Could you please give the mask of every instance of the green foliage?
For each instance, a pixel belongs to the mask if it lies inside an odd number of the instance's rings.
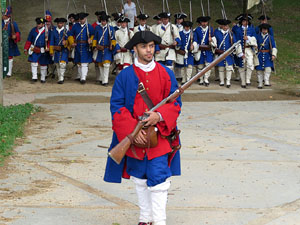
[[[5,157],[11,154],[11,151],[14,144],[16,138],[18,137],[22,137],[23,135],[24,125],[28,117],[33,113],[39,111],[39,108],[27,103],[28,104],[22,105],[16,105],[5,107],[4,106],[0,106],[0,163],[3,162],[4,158]]]

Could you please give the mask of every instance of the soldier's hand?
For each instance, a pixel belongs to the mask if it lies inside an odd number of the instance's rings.
[[[209,37],[209,42],[212,42],[212,37]]]
[[[176,46],[177,46],[178,42],[177,44],[177,41],[174,41],[173,45]]]
[[[145,122],[145,126],[153,126],[157,124],[160,120],[160,117],[158,113],[156,112],[147,112],[146,114],[150,115],[149,116],[148,118],[142,121],[143,122]]]
[[[137,135],[134,140],[134,142],[138,144],[143,145],[147,142],[146,135],[147,135],[145,131],[145,130],[142,129]]]
[[[194,45],[191,45],[190,49],[191,51],[194,50]]]
[[[121,52],[120,48],[118,51],[117,49],[117,53],[120,53]]]
[[[88,42],[88,44],[92,44],[92,41],[89,37]]]
[[[16,35],[14,33],[11,38],[14,40],[16,39]]]
[[[248,40],[248,36],[244,36],[244,40]]]
[[[77,46],[77,43],[74,43],[70,46],[75,47]]]
[[[275,61],[276,58],[273,54],[272,57],[272,61]]]
[[[28,51],[24,51],[24,53],[27,57],[28,54]]]
[[[62,43],[64,45],[66,45],[66,40],[63,40]]]
[[[242,59],[245,59],[246,58],[244,54],[243,53]]]

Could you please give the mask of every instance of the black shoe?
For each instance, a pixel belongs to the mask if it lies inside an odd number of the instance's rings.
[[[102,82],[98,80],[97,79],[95,83],[98,85],[102,85]]]
[[[218,78],[216,78],[215,81],[220,81],[220,79]]]
[[[246,88],[246,85],[241,85],[242,88]]]
[[[39,81],[43,84],[47,82],[44,80]]]
[[[80,78],[77,78],[73,80],[78,81],[80,82]]]
[[[219,84],[219,86],[224,86],[224,84]]]
[[[182,78],[176,78],[177,82],[180,82],[178,83],[182,82]]]
[[[108,83],[102,83],[102,86],[107,87],[108,87]]]
[[[199,85],[204,85],[204,83],[199,83]]]
[[[260,86],[258,86],[258,89],[262,89],[262,87]]]
[[[59,84],[63,84],[64,82],[64,80],[56,82]]]
[[[35,82],[39,81],[37,80],[39,79],[33,79],[30,81]]]
[[[240,81],[240,79],[236,79],[238,78],[234,79],[234,81]]]
[[[10,75],[6,75],[6,78],[10,78],[12,76]]]
[[[230,85],[226,85],[227,88],[230,88],[232,86]]]
[[[82,84],[85,84],[86,82],[86,80],[80,80],[81,85]]]
[[[269,87],[271,86],[271,84],[267,85],[268,84],[264,84],[264,86]]]
[[[247,86],[251,86],[251,83],[246,83]]]
[[[204,82],[204,84],[207,88],[209,85],[209,83]]]

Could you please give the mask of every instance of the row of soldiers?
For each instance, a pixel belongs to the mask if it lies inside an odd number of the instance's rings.
[[[230,29],[231,21],[225,18],[216,20],[219,27],[214,30],[210,23],[210,16],[201,16],[197,18],[198,27],[194,29],[192,21],[186,21],[187,15],[183,13],[174,14],[175,24],[171,24],[171,13],[163,12],[152,18],[158,22],[150,27],[147,23],[148,15],[143,13],[138,16],[139,24],[133,30],[128,28],[129,19],[118,13],[113,13],[114,20],[110,23],[110,16],[103,11],[96,11],[97,21],[91,25],[87,22],[88,13],[69,14],[68,19],[62,18],[56,18],[53,26],[51,13],[47,9],[45,18],[36,18],[36,26],[29,33],[24,49],[25,54],[28,55],[28,60],[31,64],[33,82],[38,81],[38,66],[40,66],[42,84],[46,82],[47,71],[57,69],[59,84],[63,84],[67,63],[71,61],[78,67],[77,79],[81,84],[85,84],[90,62],[95,64],[96,82],[107,87],[111,64],[118,72],[132,64],[135,59],[134,53],[124,47],[137,31],[149,30],[162,38],[162,43],[156,46],[155,53],[155,60],[163,64],[173,70],[178,81],[184,83],[191,78],[195,66],[197,73],[240,39],[241,43],[236,49],[235,53],[229,56],[217,65],[216,71],[220,86],[225,86],[229,88],[231,84],[231,77],[236,68],[241,81],[241,87],[245,89],[247,85],[251,85],[251,77],[254,69],[257,69],[258,83],[258,88],[270,85],[270,78],[271,72],[274,68],[274,61],[277,51],[272,28],[267,22],[270,18],[265,15],[260,17],[261,24],[255,28],[251,23],[253,17],[249,14],[241,14],[235,18],[239,22]],[[16,44],[20,39],[20,31],[14,21],[16,35],[10,37],[10,58],[9,62],[10,68],[8,75],[10,77],[13,65],[13,57],[20,54]],[[9,7],[3,17],[3,25],[11,34],[10,17],[10,11]],[[210,70],[199,81],[200,85],[209,86]]]

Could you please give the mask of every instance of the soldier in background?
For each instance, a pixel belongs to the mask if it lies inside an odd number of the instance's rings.
[[[48,10],[46,10],[45,14],[46,24],[45,22],[46,30],[45,29],[47,38],[49,42],[48,46],[50,45],[50,41],[52,34],[52,33],[54,30],[55,29],[52,22],[52,13]],[[52,59],[49,52],[49,48],[47,48],[45,55],[46,56],[44,64],[47,64],[48,68],[47,69],[47,76],[51,76],[51,74],[53,78],[55,77],[55,73],[56,67],[53,60]]]
[[[227,50],[236,42],[236,38],[234,34],[230,31],[229,25],[232,21],[225,19],[219,19],[216,21],[220,26],[220,28],[215,30],[214,37],[212,37],[212,45],[214,46],[216,55],[218,56],[223,53]],[[233,66],[234,64],[234,58],[232,55],[228,55],[223,61],[218,64],[217,65],[220,81],[220,86],[224,86],[225,84],[225,74],[226,76],[226,87],[230,89],[231,83],[231,77],[232,73],[234,70]],[[238,57],[242,57],[243,55],[242,48],[241,50],[241,45],[236,49],[236,53]]]
[[[129,66],[133,63],[132,54],[129,50],[125,48],[126,43],[133,37],[134,33],[128,28],[128,24],[130,21],[129,19],[125,17],[121,17],[118,21],[121,25],[120,29],[116,31],[115,36],[115,38],[117,43],[116,48],[116,52],[117,52],[115,56],[116,63],[118,66],[119,71],[120,71]]]
[[[192,53],[194,49],[197,45],[197,41],[194,38],[192,26],[193,26],[193,23],[189,21],[184,21],[182,22],[183,30],[179,32],[180,36],[181,42],[180,50],[177,51],[176,67],[180,69],[181,69],[182,79],[182,85],[188,81],[192,76],[194,61],[193,53]]]
[[[257,19],[260,21],[260,25],[263,24],[268,24],[268,21],[272,19],[266,15],[262,15]],[[261,29],[260,28],[259,24],[256,28],[255,26],[255,30],[256,34],[259,34]],[[269,29],[269,35],[270,35],[274,37],[274,34],[273,29],[271,26]]]
[[[257,42],[255,37],[256,35],[254,28],[250,21],[253,17],[249,14],[245,14],[245,15],[240,16],[239,21],[240,26],[238,26],[234,29],[233,30],[236,36],[237,40],[241,40],[242,47],[244,55],[245,56],[241,58],[237,58],[237,62],[236,62],[239,67],[239,72],[241,80],[241,86],[242,88],[246,88],[246,84],[247,86],[251,85],[251,77],[255,66],[258,65],[258,59],[256,58],[256,54],[255,50],[257,47]]]
[[[197,22],[199,25],[194,31],[194,35],[196,40],[197,40],[198,45],[194,55],[195,59],[195,64],[197,72],[200,72],[204,67],[208,65],[214,60],[214,56],[211,47],[212,38],[214,34],[213,33],[213,29],[209,24],[210,17],[208,16],[201,16],[197,18]],[[199,85],[201,85],[205,84],[205,86],[209,86],[209,79],[211,72],[212,71],[207,71],[209,72],[205,73],[204,78],[202,76],[200,79]]]
[[[121,13],[115,12],[117,13],[113,13],[112,16],[114,19],[111,24],[112,27],[114,27],[114,29],[116,32],[119,28],[120,30],[121,25],[118,21],[120,17],[124,16],[121,14],[123,13]]]
[[[64,76],[66,69],[68,61],[69,52],[67,47],[68,45],[67,39],[68,39],[67,29],[66,29],[65,25],[67,21],[65,18],[57,18],[53,21],[58,24],[56,28],[55,28],[51,34],[50,43],[50,54],[52,58],[54,55],[54,62],[56,65],[58,76],[58,84],[63,84],[64,82]]]
[[[9,6],[2,17],[2,24],[3,30],[7,30],[8,31],[9,41],[9,65],[8,72],[6,76],[8,78],[12,76],[13,64],[13,57],[20,56],[20,51],[19,51],[17,43],[20,42],[21,38],[21,33],[16,22],[11,20],[11,18],[12,8]]]
[[[152,27],[146,24],[147,23],[147,19],[150,17],[146,14],[141,13],[141,14],[137,16],[137,17],[139,21],[139,25],[135,27],[134,28],[133,32],[135,33],[141,31],[146,31],[144,30],[151,31],[152,31]]]
[[[73,26],[71,31],[70,32],[68,37],[69,45],[76,48],[75,49],[75,56],[74,61],[78,66],[78,74],[81,76],[79,77],[81,85],[86,83],[86,79],[88,72],[88,67],[90,62],[91,64],[92,60],[92,53],[91,48],[92,42],[94,35],[94,29],[91,25],[87,23],[87,17],[89,14],[83,12],[78,14],[79,19],[79,23],[77,23]]]
[[[162,23],[161,18],[157,15],[156,14],[153,18],[153,20],[157,21],[156,22],[153,26],[152,24],[152,31],[155,32],[157,26],[158,26]]]
[[[162,38],[162,41],[158,48],[156,49],[155,60],[161,63],[166,66],[173,71],[173,64],[176,59],[176,57],[175,48],[179,49],[180,44],[181,45],[179,33],[178,29],[176,25],[170,23],[170,18],[171,14],[166,12],[163,12],[159,14],[159,16],[162,20],[162,24],[159,26],[157,26],[155,31],[154,32],[156,35]]]
[[[277,50],[275,41],[273,36],[269,34],[271,26],[268,24],[262,23],[259,27],[261,32],[257,35],[258,53],[259,64],[256,68],[258,79],[258,89],[262,89],[263,85],[263,80],[265,86],[271,86],[270,81],[270,76],[273,69],[274,71],[274,60],[276,59],[277,55]]]
[[[29,34],[26,42],[24,47],[24,51],[25,55],[29,55],[28,60],[31,64],[32,78],[32,82],[37,82],[38,78],[38,65],[40,65],[41,75],[41,83],[45,83],[46,81],[47,69],[47,63],[46,65],[47,60],[46,51],[48,51],[47,48],[49,48],[48,43],[45,38],[45,24],[46,20],[40,17],[35,20],[37,25],[33,28],[32,29]]]
[[[99,17],[99,19],[101,23],[100,25],[96,27],[95,32],[93,43],[94,52],[93,57],[94,62],[98,65],[100,73],[98,74],[97,75],[97,80],[100,84],[104,86],[108,86],[108,83],[110,66],[113,60],[113,49],[114,49],[116,45],[116,41],[114,35],[114,28],[108,24],[108,20],[110,16],[103,14]]]

